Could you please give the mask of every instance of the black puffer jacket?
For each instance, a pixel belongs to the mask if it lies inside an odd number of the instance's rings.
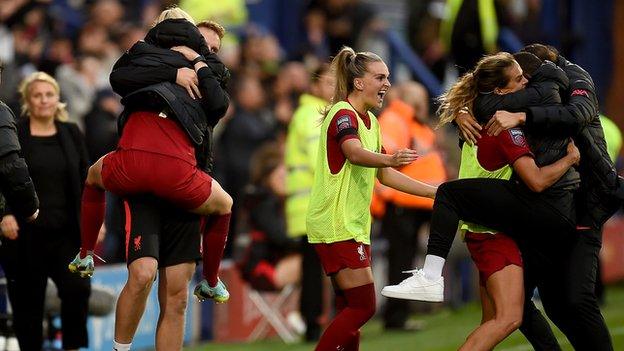
[[[129,115],[135,111],[158,111],[167,110],[173,114],[196,146],[196,155],[199,167],[209,172],[212,166],[211,143],[211,129],[225,113],[229,105],[229,97],[223,88],[229,75],[225,67],[214,54],[209,53],[203,38],[195,26],[184,20],[165,20],[153,28],[146,37],[146,41],[137,43],[117,61],[110,76],[110,81],[114,91],[123,97],[122,102],[125,108],[120,117],[118,124],[120,134]],[[175,45],[185,45],[196,51],[206,53],[207,66],[197,71],[202,98],[198,100],[193,99],[184,88],[174,83],[178,68],[186,67],[191,68],[191,64],[180,53],[167,49]]]
[[[616,212],[624,199],[624,185],[608,155],[604,135],[598,116],[599,107],[594,85],[590,75],[579,66],[574,64],[559,56],[557,65],[562,68],[570,80],[570,86],[565,97],[565,106],[530,107],[526,110],[527,114],[525,129],[530,130],[536,130],[554,134],[565,133],[572,136],[581,154],[581,161],[578,169],[581,175],[581,190],[578,194],[577,201],[578,224],[589,225],[599,229],[608,218]]]
[[[0,216],[4,215],[5,207],[5,199],[12,210],[18,217],[25,218],[33,215],[39,206],[39,201],[25,161],[20,154],[20,145],[18,140],[15,117],[10,108],[2,102],[0,102],[0,207]]]
[[[481,94],[475,102],[475,116],[480,123],[486,123],[497,110],[505,110],[515,112],[524,110],[529,106],[538,106],[561,105],[561,99],[560,92],[568,91],[569,81],[564,71],[551,62],[545,61],[533,75],[527,88],[514,93],[502,95],[492,94]],[[547,134],[537,130],[531,130],[526,133],[528,143],[535,156],[535,162],[540,167],[552,164],[566,155],[569,136],[562,134]],[[570,168],[556,183],[548,189],[559,189],[574,190],[579,187],[580,177],[578,172],[574,168]]]

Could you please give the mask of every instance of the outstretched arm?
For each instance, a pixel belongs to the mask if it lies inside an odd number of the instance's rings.
[[[353,164],[366,167],[373,167],[377,168],[388,167],[397,167],[406,165],[412,162],[418,158],[416,151],[409,149],[402,149],[397,151],[391,155],[369,151],[363,148],[359,139],[353,138],[341,142],[341,149],[346,158]]]
[[[421,196],[431,198],[435,198],[437,187],[421,182],[411,178],[391,167],[388,167],[379,169],[377,177],[382,184],[403,192],[418,196]]]

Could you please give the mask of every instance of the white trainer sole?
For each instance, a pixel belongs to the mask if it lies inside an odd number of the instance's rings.
[[[384,290],[382,288],[381,295],[390,298],[394,298],[408,300],[428,302],[432,302],[439,303],[444,301],[443,294],[419,293],[406,293]]]

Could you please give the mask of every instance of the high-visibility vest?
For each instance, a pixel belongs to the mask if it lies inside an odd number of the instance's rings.
[[[611,120],[604,115],[600,115],[600,120],[603,130],[607,147],[607,151],[613,163],[615,162],[622,146],[622,134],[618,126]]]
[[[332,119],[337,112],[343,109],[349,109],[357,115],[358,125],[358,135],[363,148],[373,152],[381,152],[381,138],[378,121],[372,113],[368,112],[371,124],[369,129],[350,104],[342,100],[332,106],[322,125],[313,186],[306,221],[306,227],[309,243],[330,243],[349,240],[354,240],[359,243],[370,244],[371,217],[370,208],[373,190],[378,169],[356,165],[346,160],[341,169],[335,175],[331,172],[327,155],[327,143],[328,129]]]
[[[478,12],[480,23],[481,34],[484,47],[487,53],[494,53],[498,51],[497,46],[497,42],[499,31],[498,21],[494,1],[496,0],[478,0]],[[464,0],[447,0],[446,5],[444,18],[441,23],[440,30],[441,43],[445,46],[446,50],[450,50],[453,30],[459,12]]]
[[[314,169],[316,165],[316,160],[321,126],[320,125],[322,116],[321,110],[330,103],[322,99],[309,94],[302,94],[299,100],[299,106],[294,113],[288,128],[285,146],[285,165],[287,169],[286,182],[286,188],[287,194],[285,204],[285,209],[287,232],[291,238],[306,235],[306,226],[305,222],[307,210],[314,178]]]
[[[478,145],[470,145],[465,142],[462,147],[461,161],[458,178],[462,179],[467,178],[485,178],[510,179],[513,173],[513,169],[510,165],[506,165],[496,170],[490,171],[482,167],[478,160],[477,154],[478,150]],[[467,222],[463,222],[460,227],[462,233],[467,231],[475,233],[489,233],[494,234],[498,232],[497,230],[491,229],[481,225]]]

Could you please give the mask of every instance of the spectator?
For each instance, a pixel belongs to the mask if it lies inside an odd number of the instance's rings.
[[[244,204],[244,210],[248,213],[251,241],[242,261],[239,265],[244,279],[248,281],[253,288],[260,290],[280,290],[287,285],[298,282],[300,278],[301,266],[301,256],[297,251],[298,242],[288,237],[286,230],[286,222],[284,210],[284,198],[286,194],[285,181],[286,169],[283,163],[283,155],[279,147],[273,143],[266,143],[254,155],[251,167],[251,179],[245,195]]]
[[[233,116],[227,122],[218,141],[215,167],[216,177],[222,183],[225,190],[232,196],[234,204],[238,204],[242,195],[242,191],[248,183],[251,158],[258,145],[273,139],[275,132],[275,120],[267,107],[266,96],[258,78],[246,76],[240,79],[236,91],[237,105]],[[239,232],[237,218],[238,206],[233,207],[229,243],[234,243],[235,235]],[[226,253],[232,252],[229,244]]]
[[[27,223],[11,214],[5,215],[2,221],[2,233],[8,239],[3,247],[9,271],[8,288],[14,314],[15,331],[22,350],[41,350],[43,338],[43,318],[45,293],[48,277],[52,279],[58,288],[61,305],[63,348],[69,350],[88,347],[87,323],[88,301],[91,289],[90,279],[83,279],[67,271],[67,262],[80,246],[79,211],[82,186],[85,180],[88,163],[85,142],[77,126],[67,121],[68,117],[64,104],[60,102],[60,92],[58,84],[52,77],[42,72],[35,72],[24,79],[19,87],[24,117],[18,124],[19,141],[41,201],[41,215],[33,223]]]
[[[313,182],[320,131],[318,123],[322,116],[321,110],[328,105],[332,98],[335,80],[331,74],[329,64],[324,64],[315,71],[311,78],[310,92],[300,96],[299,105],[289,125],[286,141],[286,155],[285,159],[287,170],[286,185],[287,189],[286,208],[287,231],[289,236],[300,239],[300,250],[302,254],[302,273],[300,307],[301,314],[306,324],[306,341],[316,341],[320,337],[321,327],[320,322],[321,312],[323,308],[323,283],[321,265],[312,245],[308,243],[305,220]]]
[[[308,7],[308,11],[320,13],[324,16],[325,29],[329,46],[329,53],[337,52],[344,46],[356,46],[360,40],[362,35],[366,29],[375,25],[375,13],[373,8],[369,5],[359,0],[313,0]],[[308,26],[308,36],[312,38],[319,36],[313,30],[317,24],[312,21],[313,26]],[[315,42],[320,42],[317,38]]]

